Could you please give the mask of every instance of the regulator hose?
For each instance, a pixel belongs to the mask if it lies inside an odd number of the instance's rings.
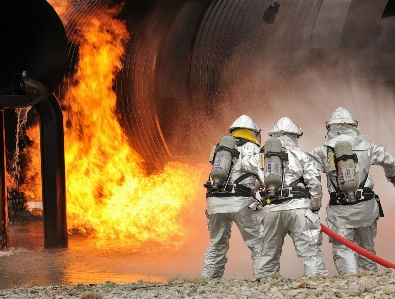
[[[395,264],[392,263],[378,256],[359,246],[338,234],[321,223],[321,227],[322,231],[330,237],[341,243],[346,246],[358,253],[383,266],[387,268],[394,268],[395,270]]]

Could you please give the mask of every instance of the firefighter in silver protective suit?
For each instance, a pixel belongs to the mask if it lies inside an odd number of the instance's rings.
[[[330,197],[329,203],[326,209],[328,227],[337,233],[367,250],[375,254],[374,243],[373,239],[376,235],[378,217],[384,216],[378,197],[373,190],[373,181],[369,173],[370,165],[381,165],[384,169],[387,179],[395,185],[395,159],[382,148],[374,144],[364,137],[357,128],[358,123],[347,109],[340,107],[332,113],[330,120],[326,122],[328,140],[323,145],[309,152],[318,169],[326,174],[327,178],[328,190]],[[376,263],[365,257],[357,254],[356,252],[330,237],[334,262],[340,276],[347,273],[357,273],[360,269],[378,272]]]
[[[272,138],[266,141],[263,149],[264,155],[264,165],[260,164],[259,168],[263,168],[264,177],[263,181],[265,188],[261,193],[264,213],[260,226],[260,233],[259,238],[262,245],[262,260],[257,274],[257,278],[271,276],[280,270],[280,258],[285,237],[288,233],[292,239],[298,258],[304,265],[304,273],[307,278],[315,275],[324,276],[329,273],[323,261],[323,253],[320,249],[322,238],[318,212],[321,207],[322,189],[319,173],[310,157],[298,147],[298,140],[303,134],[300,128],[289,118],[283,117],[277,122],[269,133]],[[267,148],[274,143],[279,144],[279,153]],[[274,184],[270,177],[277,174],[280,180]],[[272,158],[277,156],[282,158],[275,163],[270,162]]]
[[[256,176],[242,167],[242,162],[248,160],[260,151],[260,130],[254,121],[247,115],[240,115],[229,128],[230,136],[224,136],[219,144],[213,148],[210,161],[213,165],[209,180],[205,185],[207,192],[206,196],[207,206],[206,213],[210,235],[210,242],[205,254],[202,276],[208,279],[218,279],[223,278],[231,234],[232,223],[235,222],[245,243],[251,251],[251,257],[253,261],[253,274],[256,275],[261,249],[258,239],[260,212],[255,195],[261,186]]]

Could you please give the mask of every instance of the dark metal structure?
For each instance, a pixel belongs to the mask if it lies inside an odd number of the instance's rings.
[[[64,136],[62,112],[58,100],[54,95],[50,95],[46,100],[35,105],[40,121],[40,144],[41,154],[43,199],[44,239],[44,248],[67,247],[68,243],[67,230],[66,207],[65,161],[64,158]]]
[[[40,119],[43,192],[42,196],[44,211],[44,248],[61,247],[67,247],[66,201],[65,188],[65,176],[62,113],[58,102],[53,93],[63,78],[67,62],[68,42],[62,23],[53,8],[44,0],[1,0],[0,5],[0,38],[2,45],[0,49],[0,97],[1,117],[0,122],[1,138],[0,147],[1,151],[0,168],[0,223],[1,249],[6,249],[8,245],[8,223],[5,172],[5,137],[4,110],[33,105],[37,109]]]

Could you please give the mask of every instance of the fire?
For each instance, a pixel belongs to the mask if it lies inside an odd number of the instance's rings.
[[[112,89],[116,73],[122,66],[121,60],[124,53],[124,44],[129,36],[124,22],[114,19],[117,10],[109,9],[84,17],[84,26],[79,27],[79,58],[74,76],[65,96],[61,101],[68,111],[64,113],[65,129],[65,149],[67,204],[67,222],[70,232],[76,231],[96,237],[98,247],[112,244],[119,246],[131,246],[137,248],[142,245],[153,242],[175,247],[186,241],[187,232],[185,226],[187,214],[183,210],[192,208],[198,189],[202,189],[200,182],[201,168],[183,163],[168,163],[163,170],[148,176],[142,166],[142,159],[136,151],[132,149],[115,116],[116,95]]]
[[[24,169],[26,176],[23,183],[19,188],[21,192],[23,192],[28,202],[33,202],[40,201],[41,197],[42,190],[41,173],[41,163],[40,154],[35,154],[31,155],[27,155],[28,160],[26,164],[26,168]],[[26,130],[26,134],[31,142],[29,149],[29,152],[40,153],[40,133],[38,124],[35,125],[27,128]]]
[[[13,197],[13,192],[17,190],[23,194],[27,202],[39,202],[41,199],[42,188],[41,177],[41,161],[39,153],[40,151],[40,133],[38,123],[26,128],[27,116],[32,107],[28,106],[23,108],[16,108],[17,119],[15,152],[9,162],[8,171],[6,179],[9,195],[11,197]],[[25,148],[20,144],[23,138],[25,142],[28,140],[27,144],[24,144]],[[41,215],[41,211],[38,211],[37,215]],[[28,138],[24,139],[26,135]]]
[[[65,26],[66,25],[68,21],[67,13],[71,6],[71,1],[61,0],[48,0],[47,2],[53,7],[61,19],[61,20]]]

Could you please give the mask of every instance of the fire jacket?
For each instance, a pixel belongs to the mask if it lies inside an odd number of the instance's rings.
[[[285,163],[284,172],[284,187],[290,187],[295,181],[300,180],[295,186],[305,187],[310,192],[310,198],[293,199],[287,203],[266,205],[264,209],[268,211],[290,210],[300,208],[309,208],[315,210],[321,209],[322,189],[320,175],[309,155],[303,151],[298,146],[297,139],[287,135],[277,137],[282,143],[282,145],[288,155],[288,162]],[[304,183],[300,181],[303,178]]]
[[[245,142],[244,144],[235,147],[240,152],[239,158],[233,157],[233,166],[229,178],[229,184],[232,185],[241,176],[247,173],[253,174],[238,183],[241,184],[251,189],[252,193],[251,196],[231,196],[225,197],[209,196],[206,198],[207,204],[207,214],[226,213],[234,213],[239,211],[251,203],[255,200],[253,196],[260,187],[261,185],[258,178],[248,169],[242,165],[241,161],[249,160],[259,153],[259,146],[251,142]],[[243,143],[238,140],[238,144]]]
[[[344,127],[340,126],[331,130],[328,134],[328,139],[323,146],[317,147],[309,153],[313,160],[318,170],[326,173],[327,179],[328,193],[335,192],[334,184],[336,184],[336,173],[330,172],[330,165],[327,158],[329,147],[334,148],[338,141],[347,141],[351,144],[353,151],[357,156],[358,160],[356,167],[356,176],[360,185],[366,179],[364,186],[373,189],[374,185],[373,181],[369,173],[370,165],[381,165],[385,172],[386,178],[394,184],[395,182],[395,159],[385,151],[385,149],[374,144],[362,135],[356,127]],[[378,218],[379,210],[377,202],[373,199],[352,205],[328,205],[327,210],[327,220],[339,227],[349,228],[353,228],[369,226]]]

